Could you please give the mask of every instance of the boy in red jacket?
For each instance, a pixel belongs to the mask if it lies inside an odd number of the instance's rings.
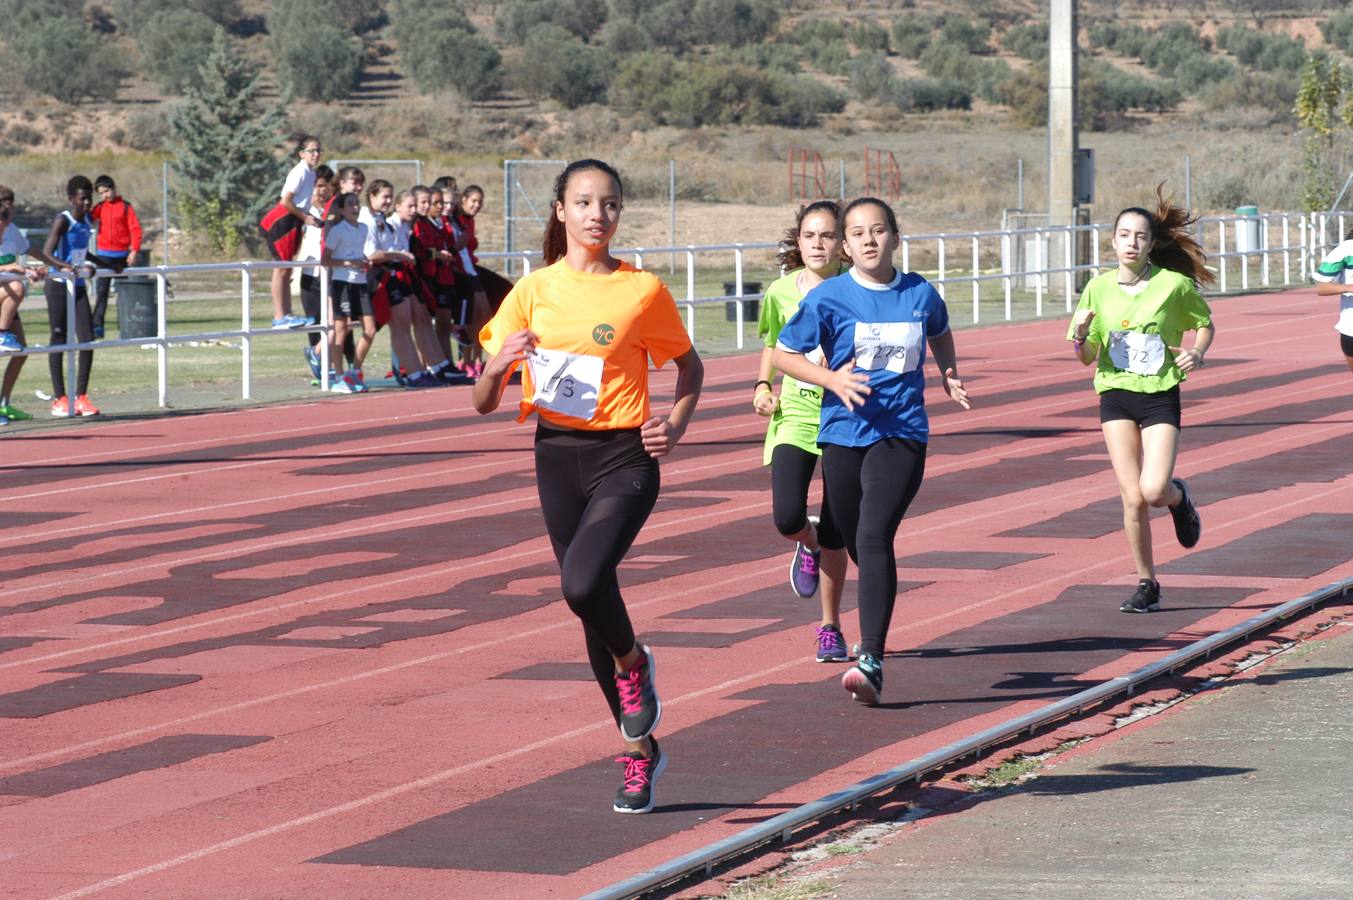
[[[99,266],[121,272],[140,251],[142,242],[142,227],[132,205],[118,195],[114,180],[106,174],[98,177],[94,184],[99,200],[89,214],[97,230],[97,241],[93,253],[89,254],[90,261]],[[104,322],[111,279],[99,277],[96,281],[96,300],[92,317],[93,337],[101,340],[105,335]]]

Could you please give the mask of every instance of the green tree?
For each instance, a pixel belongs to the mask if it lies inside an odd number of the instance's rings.
[[[199,84],[201,61],[209,50],[217,25],[203,14],[192,10],[181,8],[155,14],[137,33],[137,43],[142,59],[142,68],[168,93],[181,94],[186,86]]]
[[[499,93],[503,82],[502,59],[497,50],[476,31],[462,10],[454,6],[427,6],[428,0],[399,0],[391,8],[393,32],[400,45],[400,69],[425,93],[453,90],[472,100],[485,99]]]
[[[1335,171],[1332,159],[1337,131],[1341,122],[1339,109],[1344,100],[1346,80],[1342,67],[1325,54],[1312,54],[1303,67],[1294,112],[1301,126],[1308,132],[1304,144],[1303,170],[1304,176],[1303,202],[1306,211],[1327,210],[1333,199]],[[1353,110],[1345,106],[1343,123],[1353,125]]]
[[[520,45],[525,43],[531,31],[539,25],[552,24],[570,32],[581,39],[586,40],[603,25],[607,17],[607,4],[602,0],[507,0],[499,10],[494,23],[498,34],[511,43]]]
[[[23,40],[26,59],[23,69],[24,82],[31,89],[68,103],[77,103],[83,99],[106,100],[114,97],[127,73],[115,57],[107,54],[98,36],[85,26],[81,19],[64,17],[50,18],[35,24]]]
[[[550,97],[570,108],[604,100],[610,74],[605,51],[587,45],[562,27],[554,24],[543,24],[533,27],[526,39],[522,53],[513,64],[511,72],[513,82],[519,90],[537,97]]]
[[[175,182],[174,199],[192,234],[220,253],[234,254],[264,211],[275,202],[288,164],[275,153],[286,120],[285,99],[266,109],[259,99],[261,88],[256,68],[233,51],[224,29],[218,28],[201,67],[200,87],[187,86],[184,103],[175,110],[171,120]]]
[[[779,12],[773,0],[696,0],[692,9],[691,20],[698,34],[703,35],[709,42],[737,46],[759,43],[773,33],[778,22]]]
[[[202,15],[223,26],[229,25],[241,16],[240,0],[114,0],[113,13],[120,31],[138,33],[160,15],[172,11],[191,11]]]
[[[365,51],[359,38],[351,37],[336,25],[324,20],[308,19],[298,26],[274,33],[272,43],[279,81],[291,93],[316,101],[329,102],[342,99],[350,95],[359,83],[365,60]]]

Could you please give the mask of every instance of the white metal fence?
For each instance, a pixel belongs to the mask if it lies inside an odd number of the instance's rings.
[[[902,235],[900,268],[924,272],[956,311],[970,304],[970,321],[1006,320],[1069,313],[1075,304],[1079,281],[1107,265],[1103,243],[1113,225],[1105,223],[1062,227],[1043,226],[1009,230]],[[67,353],[67,381],[75,383],[76,351],[124,346],[153,346],[157,354],[159,405],[169,405],[170,347],[203,341],[240,340],[240,397],[251,398],[253,341],[303,331],[332,332],[328,271],[320,267],[321,322],[308,328],[283,330],[253,325],[251,313],[255,273],[314,266],[313,262],[243,261],[213,264],[130,267],[119,273],[99,269],[96,277],[148,276],[156,281],[157,325],[155,336],[45,346],[30,344],[24,355]],[[1344,236],[1348,223],[1344,213],[1267,213],[1258,215],[1209,217],[1199,221],[1197,234],[1217,275],[1220,293],[1307,283],[1325,250]],[[759,300],[760,290],[748,290],[752,277],[774,277],[778,272],[771,261],[779,245],[767,243],[617,249],[615,253],[644,268],[645,257],[677,255],[685,260],[684,278],[672,279],[673,292],[694,342],[714,339],[696,311],[724,304],[732,327],[731,348],[743,349],[750,317],[749,301]],[[239,277],[240,328],[188,334],[169,333],[169,277],[211,273]],[[481,253],[482,260],[516,260],[527,271],[540,260],[540,252]],[[330,341],[320,341],[321,387],[328,390]],[[67,282],[67,323],[75,323],[76,287]],[[708,291],[709,279],[726,278],[728,289],[718,294]],[[1022,269],[1015,267],[1017,258],[1027,261]],[[1024,242],[1024,254],[1017,253],[1017,242]],[[1060,293],[1062,303],[1049,302]],[[73,411],[74,391],[68,392]]]

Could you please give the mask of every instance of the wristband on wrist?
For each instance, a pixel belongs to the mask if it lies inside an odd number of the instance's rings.
[[[754,385],[754,389],[761,385],[765,385],[767,390],[767,391],[771,391],[773,386],[770,381],[762,379],[755,382]]]

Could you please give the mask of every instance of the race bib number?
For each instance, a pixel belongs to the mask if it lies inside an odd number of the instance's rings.
[[[535,391],[531,402],[538,407],[548,409],[563,415],[586,420],[591,419],[596,410],[602,377],[603,361],[600,357],[537,348],[527,362]]]
[[[1165,363],[1165,344],[1160,334],[1120,331],[1110,331],[1109,354],[1112,362],[1116,368],[1140,375],[1157,375]]]
[[[81,266],[86,262],[88,253],[88,248],[80,248],[71,250],[71,256],[70,263],[75,266]]]
[[[855,367],[870,371],[884,369],[903,374],[917,369],[920,363],[923,337],[923,330],[920,323],[872,323],[856,322],[854,339]]]

